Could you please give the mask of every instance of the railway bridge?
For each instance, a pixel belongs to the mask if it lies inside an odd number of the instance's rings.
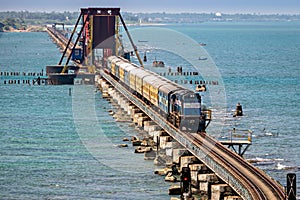
[[[80,68],[87,68],[86,66],[92,65],[98,74],[133,104],[141,110],[183,147],[187,150],[202,162],[218,176],[222,180],[230,186],[242,199],[249,200],[281,200],[286,199],[284,188],[277,182],[262,171],[253,166],[239,155],[230,150],[204,132],[192,133],[188,133],[181,130],[170,123],[155,109],[147,104],[139,98],[137,98],[131,91],[118,81],[109,73],[103,67],[106,59],[110,56],[115,55],[119,55],[122,50],[118,35],[119,21],[121,21],[122,25],[126,32],[128,31],[120,13],[120,8],[83,8],[81,12],[75,28],[81,19],[82,26],[75,43],[72,42],[72,36],[69,40],[65,36],[54,31],[51,26],[48,30],[49,34],[61,45],[65,48],[64,55],[67,51],[68,62],[73,54],[75,57],[75,64]],[[64,77],[67,73],[68,63],[61,65],[62,58],[58,66],[61,66],[61,73]],[[80,48],[81,55],[76,57],[74,54],[76,48]],[[134,52],[138,52],[128,32],[129,39],[133,46]],[[140,62],[140,67],[143,68],[142,63],[137,53],[137,57]],[[123,51],[123,57],[128,56]],[[102,42],[109,37],[109,41]],[[103,50],[99,56],[99,49]],[[81,45],[78,45],[78,41],[81,41]],[[63,78],[61,83],[63,85]],[[73,34],[76,29],[74,28]]]
[[[268,200],[273,199],[285,199],[285,193],[283,187],[262,171],[256,168],[239,155],[233,152],[219,142],[214,139],[204,132],[198,133],[186,133],[181,131],[168,122],[158,113],[142,101],[138,99],[130,92],[103,70],[99,70],[102,77],[106,80],[117,90],[132,103],[140,109],[173,138],[181,144],[185,148],[212,170],[215,174],[230,186],[244,199],[251,199],[255,200],[262,199]]]

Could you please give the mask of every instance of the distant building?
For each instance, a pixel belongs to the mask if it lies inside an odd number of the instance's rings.
[[[222,17],[222,13],[218,12],[214,14],[216,15],[214,16],[218,17]]]

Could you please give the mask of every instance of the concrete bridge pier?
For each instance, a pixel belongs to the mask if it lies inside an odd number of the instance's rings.
[[[224,200],[241,200],[243,199],[239,196],[228,196],[224,197]]]
[[[180,171],[182,171],[182,168],[185,167],[189,167],[190,164],[194,163],[199,162],[197,158],[194,156],[181,156],[180,159]]]
[[[154,161],[154,164],[157,165],[165,165],[167,166],[172,164],[172,153],[173,143],[170,136],[159,136],[158,144],[157,147],[158,147],[157,151],[157,155]]]
[[[173,150],[173,154],[172,152],[173,156],[173,163],[177,164],[175,165],[180,165],[180,159],[183,154],[187,151],[186,149],[180,146],[181,147],[175,148]]]
[[[121,96],[119,100],[118,101],[122,109],[127,113],[128,112],[128,108],[130,104],[130,102],[126,99],[128,98],[126,98],[122,96]]]
[[[156,123],[150,120],[151,121],[144,121],[144,130],[149,133],[150,136],[151,134],[149,131],[149,130],[151,126],[155,126],[156,124]]]
[[[155,131],[154,134],[154,141],[157,145],[157,156],[154,162],[157,165],[162,165],[171,166],[175,163],[179,163],[179,161],[175,162],[174,161],[174,157],[178,156],[174,152],[176,151],[174,150],[183,149],[183,147],[176,141],[171,138],[173,137],[171,137],[163,131]]]
[[[183,167],[189,167],[191,175],[191,191],[194,197],[197,199],[199,194],[203,197],[208,197],[208,199],[217,200],[242,200],[231,188],[228,184],[226,184],[220,179],[205,165],[183,147],[168,134],[156,123],[151,120],[144,112],[134,105],[131,102],[104,80],[100,79],[98,82],[104,98],[109,98],[116,111],[113,116],[117,119],[115,121],[129,119],[128,115],[136,125],[144,130],[148,133],[147,135],[143,133],[141,134],[144,139],[143,141],[137,138],[136,141],[131,141],[140,147],[137,148],[143,151],[137,153],[144,153],[144,160],[154,160],[154,164],[158,165],[162,165],[166,167],[164,173],[166,181],[178,180],[178,176],[172,174],[172,168],[176,164],[178,171],[181,172]],[[180,187],[178,183],[176,187]]]
[[[127,122],[128,121],[127,119],[131,117],[128,116],[128,112],[130,103],[125,97],[121,96],[119,101],[118,101],[120,105],[120,108],[121,106],[123,112],[123,116],[120,118],[124,117],[124,121],[126,117]]]
[[[110,90],[109,88],[108,93],[108,94],[111,98],[110,97],[110,102],[113,107],[118,109],[120,108],[120,104],[118,103],[118,99],[120,96],[120,94],[114,89]]]
[[[233,195],[233,191],[231,187],[227,184],[214,184],[216,185],[211,185],[211,200],[216,200],[225,199],[225,196],[229,196]]]
[[[219,183],[218,177],[213,173],[209,173],[205,174],[198,174],[198,184],[199,182],[198,192],[202,194],[200,195],[205,195],[209,197],[210,199],[211,193],[211,186],[214,184]]]
[[[133,117],[133,122],[136,124],[134,125],[138,125],[138,122],[139,118],[146,117],[146,114],[141,111],[139,111],[135,113]]]
[[[191,178],[191,185],[192,185],[191,189],[193,194],[198,194],[200,193],[202,197],[206,195],[207,199],[214,200],[221,200],[225,199],[230,200],[239,200],[243,199],[236,195],[236,194],[229,185],[220,180],[215,173],[214,173],[204,164],[200,161],[194,156],[180,156],[179,160],[180,162],[179,171],[182,171],[183,166],[184,167],[188,167],[190,168]],[[178,153],[182,153],[182,149],[178,149],[174,151],[174,154]]]
[[[108,88],[107,91],[108,95],[114,100],[110,102],[114,102],[116,98],[116,96],[118,92],[113,88]]]
[[[148,134],[151,136],[153,136],[156,131],[158,131],[162,130],[160,126],[156,124],[151,125],[151,124],[146,123],[144,124],[148,125]]]
[[[113,110],[112,113],[111,113],[116,120],[116,121],[121,122],[126,122],[130,120],[126,114],[127,114],[127,111],[125,111],[126,107],[128,108],[129,102],[125,97],[108,84],[103,81],[100,80],[101,84],[102,94],[103,94],[103,98],[108,98],[111,104],[114,108],[116,110],[114,114]]]
[[[160,138],[162,136],[167,136],[168,134],[163,130],[157,130],[159,131],[154,131],[148,134],[152,137],[153,137],[153,141],[157,144],[159,144]],[[148,123],[147,121],[146,123]]]
[[[118,92],[113,88],[109,88],[107,91],[108,94],[111,98],[111,103],[117,104],[116,101],[116,97]]]
[[[116,91],[114,96],[113,97],[115,101],[119,104],[119,99],[121,98],[121,94],[120,93]]]
[[[181,172],[183,167],[188,167],[190,168],[191,176],[192,193],[195,194],[201,194],[201,196],[207,196],[207,198],[213,200],[217,200],[224,199],[225,196],[229,196],[233,195],[233,191],[232,191],[231,187],[226,184],[223,184],[219,179],[216,174],[212,173],[212,172],[207,166],[202,163],[194,156],[181,156],[180,159],[180,166],[179,168]]]
[[[106,81],[102,81],[100,85],[101,85],[101,89],[103,98],[108,98],[109,97],[108,92],[109,86],[110,86]]]
[[[126,102],[127,100],[122,94],[118,93],[117,92],[116,101],[122,110],[124,111],[125,109]]]
[[[143,128],[144,126],[144,122],[149,121],[150,121],[150,118],[146,115],[144,116],[139,117],[137,121],[138,127]]]
[[[127,113],[130,117],[131,115],[133,109],[137,109],[137,107],[135,105],[131,104],[128,106],[128,110]]]
[[[135,105],[133,104],[129,101],[127,100],[125,107],[125,109],[123,110],[125,110],[127,115],[130,116],[129,111],[130,113],[131,106]]]
[[[107,91],[108,95],[110,96],[114,95],[112,94],[116,92],[114,88],[110,87],[107,89]]]
[[[103,90],[104,86],[104,85],[108,85],[107,81],[104,79],[99,79],[99,85]]]
[[[124,99],[123,95],[119,94],[118,93],[118,98],[116,100],[118,104],[119,104],[122,109],[123,109],[123,103]]]
[[[159,138],[159,149],[165,149],[172,148],[173,146],[172,138],[171,137],[167,135],[168,136],[161,135]]]
[[[207,172],[208,169],[204,164],[200,163],[198,164],[189,164],[189,166],[191,174],[191,183],[194,187],[193,186],[193,191],[194,193],[198,193],[200,192],[199,183],[199,175],[204,173]]]
[[[139,113],[143,113],[142,112],[138,107],[137,109],[136,107],[132,109],[130,113],[130,116],[133,121],[134,119],[135,114]]]

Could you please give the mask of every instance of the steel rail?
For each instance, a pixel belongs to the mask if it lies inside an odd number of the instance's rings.
[[[272,190],[270,191],[264,191],[266,194],[267,199],[283,199],[285,198],[285,194],[284,189],[279,183],[274,180],[264,172],[255,167],[238,155],[231,151],[220,143],[217,143],[218,149],[222,150],[224,154],[229,156],[237,162],[242,165],[242,167],[246,168],[251,174],[255,174],[257,177],[255,186],[256,185],[261,187],[260,188],[266,189],[265,188],[267,184],[268,188]]]
[[[282,186],[281,186],[270,178],[270,177],[261,171],[256,168],[238,155],[234,153],[224,146],[218,142],[215,144],[216,148],[210,150],[210,152],[214,158],[219,160],[224,163],[224,167],[228,167],[241,181],[248,185],[247,187],[252,188],[252,195],[253,199],[285,199],[285,194]],[[194,136],[190,134],[187,136],[194,140],[196,145],[200,144],[205,148],[206,144],[200,139],[215,142],[213,139],[201,132],[200,136]],[[227,180],[223,180],[226,182]],[[248,177],[251,176],[251,178]]]
[[[157,113],[149,106],[139,99],[133,96],[124,86],[114,79],[108,74],[102,70],[100,70],[100,75],[104,78],[129,100],[150,117],[154,121],[164,129],[171,136],[177,140],[182,146],[186,148],[213,171],[225,182],[229,185],[245,200],[281,200],[285,199],[284,189],[276,182],[270,178],[267,174],[263,173],[238,155],[234,153],[224,146],[206,134],[205,133],[201,133],[197,136],[187,133],[182,132],[169,123],[165,121],[165,119]]]

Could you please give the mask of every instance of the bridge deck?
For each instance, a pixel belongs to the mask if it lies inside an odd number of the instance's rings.
[[[200,160],[205,164],[230,186],[244,199],[251,200],[266,199],[264,200],[275,199],[285,199],[285,195],[283,187],[273,180],[263,172],[259,170],[238,155],[231,151],[223,145],[204,133],[198,134],[184,133],[177,129],[172,125],[165,121],[165,119],[157,113],[149,106],[145,104],[128,91],[118,82],[102,70],[98,72],[112,85],[121,93],[159,125],[171,136],[178,141],[181,145],[187,149]]]
[[[102,70],[99,70],[99,73],[122,94],[130,101],[138,107],[171,136],[179,142],[184,147],[188,150],[204,163],[239,194],[243,199],[252,200],[266,200],[285,199],[284,188],[263,172],[259,170],[239,156],[231,151],[219,142],[218,142],[205,133],[195,134],[182,132],[174,127],[174,126],[165,121],[165,119],[157,113],[149,106],[136,97],[130,92],[125,89],[120,83],[116,81]],[[55,37],[49,30],[48,33]]]

